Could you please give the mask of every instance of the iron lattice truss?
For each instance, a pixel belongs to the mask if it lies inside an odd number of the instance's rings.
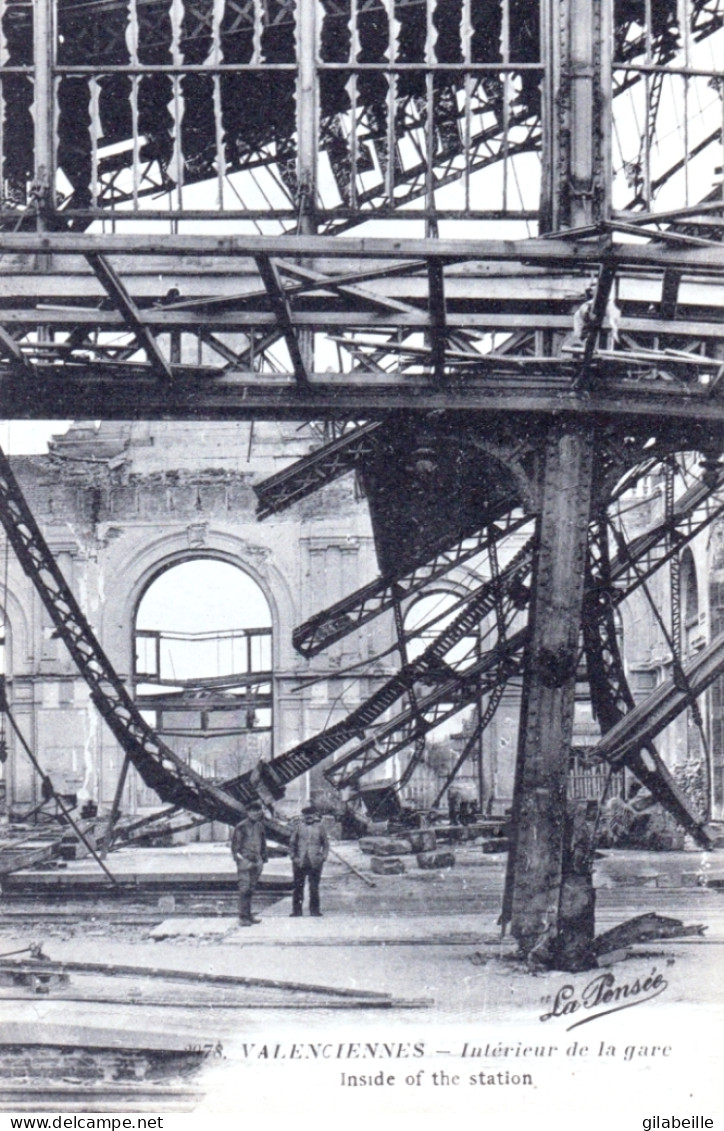
[[[498,547],[508,537],[522,534],[531,522],[511,493],[507,513],[484,525],[485,538],[463,537],[438,556],[437,568],[487,556],[489,576],[470,587],[458,602],[458,610],[416,659],[409,661],[347,717],[316,736],[234,780],[216,784],[198,777],[150,730],[112,668],[61,575],[22,496],[8,463],[2,456],[2,522],[21,563],[39,591],[61,636],[90,688],[93,701],[144,781],[167,802],[205,817],[235,821],[239,803],[258,794],[279,798],[292,780],[334,757],[325,774],[339,788],[357,785],[363,776],[407,747],[422,751],[419,742],[445,720],[487,697],[489,705],[483,720],[490,721],[505,686],[523,675],[528,634],[525,622],[536,541],[530,537],[504,567],[498,567]],[[584,603],[583,642],[594,706],[606,736],[600,746],[601,757],[627,765],[702,843],[708,843],[700,815],[693,811],[654,750],[653,738],[720,674],[724,657],[724,643],[718,637],[700,658],[635,711],[620,661],[612,617],[613,609],[724,512],[720,495],[724,472],[713,464],[705,475],[667,508],[664,518],[628,545],[618,534],[618,553],[611,558],[607,531],[599,522],[592,528]],[[419,588],[421,572],[419,565],[406,576],[391,577],[349,598],[326,614],[335,640],[389,607],[386,593],[393,586],[393,602]],[[624,478],[619,492],[656,467],[661,456],[651,455]],[[481,650],[480,625],[493,618],[486,635],[493,643]],[[673,443],[666,433],[657,442],[662,454]],[[430,554],[421,578],[430,580]],[[503,511],[501,499],[493,500],[494,511]],[[314,619],[317,632],[325,614]],[[656,453],[650,437],[645,448]],[[303,629],[298,640],[309,640]]]
[[[0,163],[2,171],[3,289],[0,311],[5,413],[150,414],[160,411],[365,415],[427,392],[468,405],[477,392],[563,395],[572,387],[627,381],[615,394],[647,401],[653,384],[666,382],[684,396],[718,386],[722,204],[722,0],[631,4],[588,0],[573,22],[562,0],[282,0],[134,0],[85,4],[52,0],[32,5],[8,0],[0,9]],[[596,294],[585,335],[571,334],[573,317],[591,284]],[[217,237],[193,235],[201,221],[217,228]]]
[[[369,416],[407,407],[588,412],[717,420],[722,386],[720,275],[724,261],[721,244],[688,236],[672,242],[669,232],[640,244],[614,240],[608,221],[575,238],[513,241],[395,240],[320,237],[159,236],[153,240],[127,235],[11,233],[3,237],[3,294],[0,300],[0,344],[4,415],[147,417],[162,413],[303,418]],[[590,279],[617,283],[615,343],[606,310],[581,340],[572,329]],[[544,343],[556,336],[562,351],[551,355]],[[52,248],[48,269],[36,268]]]
[[[401,669],[347,718],[245,777],[213,786],[196,779],[140,719],[50,557],[10,474],[4,467],[2,519],[110,727],[148,784],[173,805],[233,821],[237,804],[260,790],[277,797],[289,781],[323,762],[336,785],[349,785],[408,747],[408,778],[431,730],[467,705],[482,702],[478,727],[488,725],[506,685],[531,673],[530,591],[541,552],[536,471],[549,434],[562,421],[602,437],[593,458],[596,510],[590,514],[581,642],[607,759],[628,764],[702,841],[707,834],[657,757],[653,738],[721,669],[721,640],[655,702],[634,711],[617,649],[614,613],[621,602],[720,514],[718,456],[724,446],[722,315],[724,8],[720,0],[615,1],[584,0],[144,0],[6,2],[0,9],[1,199],[0,394],[4,416],[276,418],[327,422],[336,437],[260,488],[260,516],[279,511],[349,470],[358,475],[370,504],[381,579],[298,627],[294,643],[309,658],[389,609],[397,621]],[[665,519],[630,545],[611,521],[621,488],[687,449],[705,454],[702,482],[666,505]],[[423,654],[409,661],[400,604],[461,566],[483,572]],[[529,528],[532,539],[511,561],[510,539]]]
[[[4,453],[0,453],[0,515],[8,538],[22,567],[31,578],[77,667],[87,682],[93,703],[146,782],[162,799],[172,801],[196,813],[202,805],[206,814],[235,822],[241,808],[228,795],[198,775],[161,740],[146,723],[95,636],[56,563],[27,505]]]
[[[486,5],[470,0],[251,0],[229,3],[134,0],[91,4],[60,0],[50,10],[7,1],[0,21],[4,52],[4,206],[11,224],[18,209],[34,210],[40,190],[54,193],[43,205],[83,226],[104,210],[154,212],[159,216],[219,213],[294,227],[303,215],[335,230],[358,222],[360,212],[378,217],[398,214],[401,207],[424,216],[537,218],[537,202],[528,198],[522,182],[539,161],[544,129],[542,100],[550,66],[545,53],[549,9],[529,0],[508,0]],[[621,206],[651,207],[678,161],[661,165],[659,152],[669,97],[701,102],[686,73],[704,78],[715,53],[706,49],[723,24],[717,0],[699,0],[684,7],[668,0],[652,7],[620,1],[614,5],[613,91],[627,117],[634,103],[642,127],[635,138],[617,137],[617,167],[632,190]],[[496,202],[477,203],[480,173],[498,164],[504,167]],[[44,97],[51,91],[56,110],[48,138],[33,107],[36,90]],[[714,138],[693,136],[685,160]],[[195,185],[211,184],[211,202],[200,200]],[[45,169],[43,185],[36,182],[39,166]],[[47,36],[47,56],[37,58]],[[461,194],[447,191],[461,181]]]
[[[389,215],[406,205],[429,212],[431,188],[443,189],[462,176],[469,182],[487,166],[540,148],[540,32],[537,6],[514,0],[490,8],[467,2],[429,5],[422,0],[331,0],[321,4],[290,0],[179,4],[156,0],[86,4],[60,1],[53,14],[58,44],[49,63],[57,88],[57,128],[54,155],[62,175],[58,185],[61,211],[85,225],[99,209],[150,206],[158,215],[181,209],[213,213],[217,208],[241,218],[295,225],[302,212],[324,225],[344,228],[362,209],[371,215]],[[3,26],[13,99],[16,105],[4,199],[14,207],[27,205],[35,168],[32,119],[34,26],[30,6],[8,7]],[[198,204],[194,185],[212,184],[213,204]],[[306,117],[311,107],[317,128],[310,154]],[[467,184],[464,215],[478,216]]]
[[[422,653],[344,720],[274,761],[269,770],[276,776],[279,789],[299,773],[343,750],[324,773],[337,788],[357,787],[363,777],[405,749],[414,748],[439,725],[473,703],[489,702],[483,717],[487,726],[506,686],[523,675],[528,635],[525,623],[536,550],[532,536],[502,569],[496,564],[509,536],[520,536],[532,523],[511,491],[507,514],[484,526],[485,538],[464,536],[436,556],[424,552],[409,573],[383,577],[316,616],[294,632],[296,647],[308,657],[360,628],[447,571],[459,581],[457,567],[479,555],[487,558],[486,579],[459,598],[459,611]],[[665,565],[678,559],[684,547],[724,513],[721,491],[723,476],[715,461],[704,461],[704,472],[676,499],[670,498],[662,518],[629,543],[612,522],[616,506],[640,478],[667,466],[676,437],[665,430],[631,445],[630,460],[637,451],[640,458],[607,495],[601,519],[591,524],[582,624],[582,641],[593,708],[603,731],[622,735],[617,742],[604,739],[599,752],[614,764],[626,764],[697,838],[702,838],[701,823],[659,757],[652,742],[656,734],[707,687],[720,671],[722,641],[716,641],[694,672],[673,681],[665,698],[668,715],[657,706],[651,719],[644,703],[636,716],[638,728],[631,736],[625,716],[635,706],[619,654],[615,622],[616,609]],[[312,464],[318,485],[324,449],[284,473],[287,492],[295,482],[300,491]],[[437,453],[427,429],[425,452],[442,460],[446,430],[437,418]],[[383,524],[396,522],[383,509],[377,512],[376,539],[382,557],[388,534]],[[354,442],[354,432],[347,438],[349,454],[358,453],[357,468],[364,480],[369,458]],[[277,477],[256,489],[268,509]],[[328,468],[329,481],[340,473],[338,442]],[[480,625],[492,616],[484,637],[493,642],[481,652]],[[383,436],[378,431],[379,459],[389,461]],[[390,718],[389,709],[407,695],[409,702]],[[619,458],[600,471],[603,477],[622,466]],[[524,463],[535,449],[534,441],[518,453]],[[290,504],[278,499],[277,509]]]

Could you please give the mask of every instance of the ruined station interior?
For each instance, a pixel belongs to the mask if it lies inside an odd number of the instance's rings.
[[[263,1009],[405,1013],[483,1010],[458,965],[485,970],[486,1002],[529,1004],[548,980],[641,962],[678,945],[693,994],[703,993],[724,938],[724,468],[724,0],[0,0],[0,950],[0,1109],[70,1109],[92,1090],[97,1102],[192,1110],[216,1049]],[[292,912],[294,831],[310,807],[328,836],[319,921]],[[269,854],[253,895],[261,921],[241,930],[231,832],[259,801]]]

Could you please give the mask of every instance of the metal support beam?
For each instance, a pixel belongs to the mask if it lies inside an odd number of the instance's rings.
[[[307,234],[316,230],[315,216],[317,188],[317,153],[319,142],[319,107],[317,95],[316,59],[317,55],[316,30],[316,0],[298,0],[296,25],[298,70],[296,96],[297,100],[296,117],[298,128],[297,150],[298,204],[298,229]]]
[[[431,357],[434,376],[437,381],[443,381],[445,374],[446,326],[446,312],[443,264],[441,260],[428,260],[429,302],[430,334]]]
[[[286,468],[253,487],[258,500],[257,515],[260,520],[277,513],[351,470],[374,448],[374,435],[381,427],[380,422],[372,422],[338,437]]]
[[[675,676],[660,684],[644,701],[637,705],[609,730],[593,750],[593,755],[599,755],[615,765],[621,763],[629,752],[637,749],[653,739],[687,707],[692,695],[698,696],[704,692],[724,670],[724,634],[720,634],[707,646],[683,667],[686,687]]]
[[[555,960],[564,925],[561,921],[561,896],[564,871],[567,782],[572,737],[575,684],[591,500],[594,435],[590,428],[560,428],[552,424],[545,446],[540,485],[542,501],[538,537],[539,548],[534,577],[522,699],[522,708],[504,914],[524,956],[534,956],[544,964]]]
[[[606,312],[615,276],[615,268],[605,261],[600,267],[597,282],[591,303],[586,330],[580,369],[576,378],[576,388],[585,388],[588,382],[595,349]]]
[[[131,761],[126,751],[117,782],[109,815],[105,834],[100,850],[101,856],[105,858],[113,843],[115,827],[120,811],[121,800],[127,777],[128,771]]]
[[[30,375],[34,374],[35,370],[33,365],[29,358],[27,357],[11,334],[0,325],[0,354],[4,354],[25,373]]]
[[[336,788],[341,789],[358,784],[360,778],[430,732],[464,708],[479,701],[482,696],[493,694],[497,688],[522,675],[522,654],[527,630],[521,629],[507,640],[504,646],[498,645],[484,654],[462,673],[442,682],[434,691],[419,700],[417,711],[408,708],[379,727],[371,737],[347,754],[343,755],[325,772],[325,776]]]
[[[54,143],[54,96],[52,70],[54,61],[56,39],[53,19],[54,9],[53,0],[35,0],[32,6],[33,18],[33,89],[34,145],[34,191],[37,214],[37,227],[40,232],[45,226],[43,214],[46,208],[55,206],[55,201],[50,199],[55,180]]]
[[[705,427],[713,436],[724,436],[724,417],[719,400],[703,385],[681,390],[663,381],[608,380],[585,400],[571,391],[574,366],[560,366],[564,375],[517,372],[503,366],[489,374],[466,374],[451,391],[420,374],[388,376],[383,382],[377,375],[359,371],[339,377],[326,373],[314,374],[309,386],[301,389],[290,376],[181,366],[173,386],[163,386],[147,366],[123,362],[81,362],[63,367],[37,362],[35,379],[17,375],[11,363],[0,364],[0,414],[6,418],[152,419],[159,416],[188,420],[191,403],[195,415],[209,419],[266,420],[376,419],[392,411],[456,411],[488,414],[539,414],[586,420],[597,416],[606,424],[620,419],[623,428],[645,424],[657,428],[675,416],[681,431],[682,449],[697,449],[696,435]]]
[[[636,706],[628,683],[617,637],[614,607],[611,601],[611,569],[608,526],[602,514],[592,525],[589,554],[589,573],[584,601],[583,640],[593,714],[605,734]],[[664,766],[650,737],[641,747],[628,751],[623,762],[696,840],[705,848],[711,848],[711,841],[702,819]],[[632,560],[634,574],[639,576],[639,571]],[[637,582],[645,587],[645,581],[637,576]]]
[[[172,371],[153,334],[144,323],[141,314],[120,278],[102,254],[90,253],[85,257],[99,281],[135,336],[141,348],[145,351],[152,370],[156,376],[170,383],[173,379]]]
[[[266,253],[256,256],[257,266],[269,298],[274,315],[287,345],[294,374],[299,386],[305,388],[309,383],[309,377],[300,346],[297,330],[294,325],[292,311],[283,287],[276,264]]]
[[[675,319],[677,314],[678,299],[682,275],[681,271],[671,270],[664,271],[662,286],[660,307],[659,312],[662,319],[668,320]]]
[[[610,40],[610,12],[607,0],[570,0],[545,6],[549,16],[543,27],[543,53],[547,63],[544,84],[544,133],[543,150],[545,154],[542,226],[543,230],[584,228],[592,223],[592,217],[607,215],[610,186],[609,124],[612,88],[607,49],[602,49]]]
[[[496,519],[472,534],[460,539],[455,544],[440,551],[403,577],[381,577],[317,614],[294,630],[292,638],[295,649],[307,658],[315,656],[335,642],[368,623],[382,613],[392,608],[396,594],[402,591],[407,600],[426,586],[488,549],[492,542],[499,540],[523,528],[530,520],[516,511],[514,514],[499,514]]]

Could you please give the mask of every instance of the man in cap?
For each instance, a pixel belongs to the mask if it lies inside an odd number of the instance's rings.
[[[261,921],[252,915],[251,905],[252,897],[267,858],[267,849],[263,823],[263,810],[260,801],[252,801],[246,808],[245,814],[233,830],[231,842],[231,851],[237,866],[239,901],[239,921],[242,926],[250,926]]]
[[[302,915],[305,881],[309,882],[309,907],[310,915],[318,917],[322,914],[320,909],[319,888],[323,866],[329,852],[329,842],[328,835],[321,821],[321,816],[313,806],[307,806],[302,811],[302,818],[295,825],[291,835],[289,850],[293,867],[293,876],[292,917],[298,917]]]

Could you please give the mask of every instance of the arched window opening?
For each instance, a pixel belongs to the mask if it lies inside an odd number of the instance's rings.
[[[160,735],[201,774],[222,779],[235,776],[271,753],[272,704],[272,624],[270,607],[259,585],[239,567],[216,559],[196,558],[175,565],[161,573],[150,585],[139,603],[135,627],[135,683],[137,704]]]

